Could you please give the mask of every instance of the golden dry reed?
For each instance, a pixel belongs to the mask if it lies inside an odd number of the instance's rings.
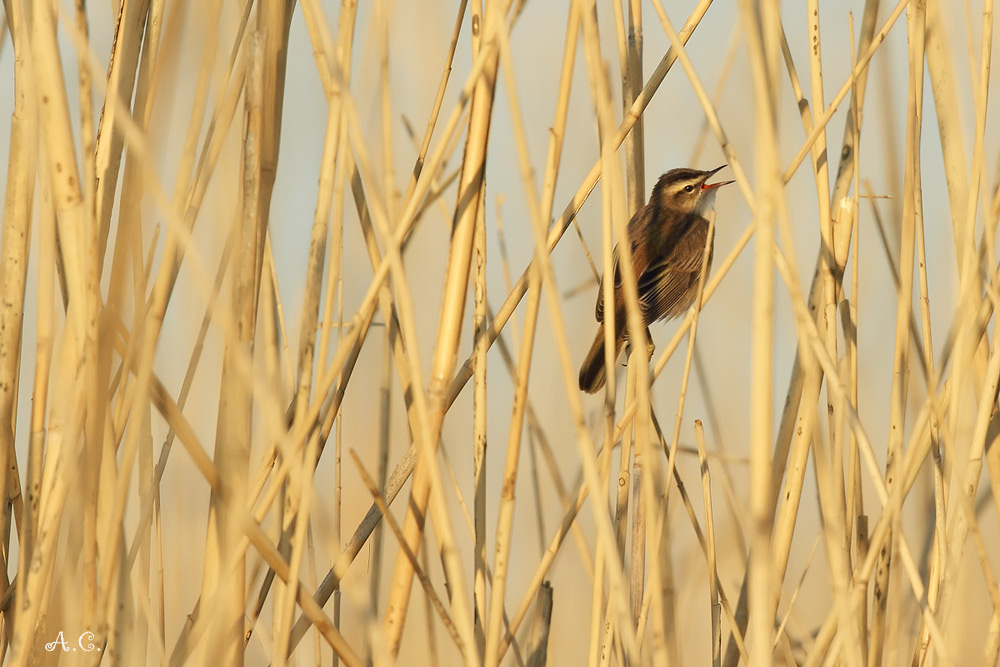
[[[593,665],[996,665],[1000,659],[1000,345],[998,114],[990,106],[993,0],[609,0],[197,0],[3,0],[0,43],[5,162],[0,279],[0,663],[12,665]],[[589,340],[599,282],[657,175],[677,165],[709,169],[725,163],[737,186],[721,194],[709,233],[718,251],[688,314],[645,335],[628,244],[621,263],[630,341],[624,371],[606,326],[607,388],[594,398],[579,392],[575,374]]]

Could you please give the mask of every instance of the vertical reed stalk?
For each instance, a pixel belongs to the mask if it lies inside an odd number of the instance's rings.
[[[228,562],[233,559],[243,532],[239,522],[233,515],[242,511],[247,502],[247,483],[252,429],[249,417],[254,401],[251,387],[244,382],[237,368],[239,361],[252,356],[257,311],[254,291],[261,265],[258,261],[258,239],[261,156],[259,152],[263,119],[263,39],[256,32],[252,37],[247,55],[250,60],[245,96],[241,208],[235,231],[236,262],[231,284],[231,315],[237,326],[237,337],[226,342],[222,372],[222,392],[220,396],[215,461],[222,482],[221,493],[214,498],[210,527],[216,531],[217,548],[219,561]],[[246,561],[239,558],[233,571],[207,571],[207,581],[222,580],[220,605],[214,612],[213,630],[229,638],[229,649],[215,651],[214,658],[235,665],[243,664],[243,647]]]
[[[720,667],[722,658],[721,651],[720,603],[718,590],[719,584],[717,566],[716,544],[710,470],[708,464],[702,422],[695,420],[695,433],[702,479],[703,499],[705,507],[705,530],[707,541],[708,575],[709,579],[709,598],[711,614],[711,631],[712,661],[713,667]]]
[[[777,7],[771,3],[753,3],[741,2],[742,14],[747,25],[747,41],[753,75],[757,157],[756,166],[759,182],[756,212],[757,232],[755,252],[752,326],[753,334],[752,404],[750,438],[751,460],[751,500],[752,532],[749,576],[751,665],[770,664],[771,631],[773,626],[770,600],[775,597],[771,576],[769,546],[773,515],[769,508],[771,466],[768,451],[771,435],[771,407],[773,383],[773,315],[774,283],[771,256],[775,238],[774,223],[782,188],[776,150],[777,143],[776,76],[775,66],[778,26]]]
[[[28,61],[28,30],[18,2],[6,5],[6,14],[15,56],[13,89],[14,110],[11,118],[8,163],[0,247],[0,300],[5,305],[0,311],[0,465],[5,472],[0,476],[3,492],[0,496],[19,514],[17,527],[21,532],[20,546],[23,550],[32,541],[33,505],[29,502],[27,513],[17,512],[23,503],[15,448],[17,393],[19,383],[30,234],[35,184],[35,146],[37,142],[35,95],[31,88],[31,76]],[[8,594],[9,546],[3,552],[3,593]],[[5,517],[6,528],[3,532],[5,543],[9,545],[10,523]],[[22,557],[30,558],[30,547]]]
[[[491,116],[498,56],[493,51],[484,64],[485,74],[476,84],[457,203],[448,263],[447,275],[428,394],[429,422],[424,424],[423,440],[425,444],[414,477],[410,503],[404,527],[408,545],[415,549],[423,528],[424,514],[430,492],[430,467],[436,466],[434,458],[445,410],[445,392],[454,368],[465,302],[478,204],[481,188]],[[408,560],[397,558],[384,623],[387,640],[394,654],[398,650],[405,621],[413,573]],[[491,6],[496,0],[488,0],[483,29],[488,43],[495,38],[497,20],[504,20],[499,12],[494,13]]]
[[[485,330],[487,324],[486,307],[486,261],[485,182],[480,188],[477,210],[474,249],[475,256],[474,309],[473,327],[474,341],[473,361],[474,367],[473,426],[474,524],[475,542],[473,591],[477,653],[487,666],[487,622],[492,623],[493,618],[487,607],[487,577],[488,561],[486,545],[487,526],[486,519],[486,493],[487,471],[486,464],[487,442],[487,372],[486,355],[488,347]],[[483,35],[481,30],[471,30],[472,53],[474,57],[481,52]],[[482,3],[475,0],[472,7],[472,24],[483,26]],[[494,599],[498,596],[495,579],[492,583]],[[500,605],[502,611],[503,584],[501,584]],[[513,488],[510,488],[510,501],[513,502]],[[498,558],[494,562],[494,570],[498,565]],[[506,562],[502,574],[506,576]],[[515,374],[515,383],[520,384]]]
[[[909,91],[907,107],[907,136],[904,169],[904,193],[899,266],[900,285],[897,298],[896,331],[894,350],[892,396],[890,407],[890,429],[887,447],[886,464],[887,489],[891,492],[898,476],[901,462],[909,360],[909,323],[913,290],[913,284],[916,199],[914,194],[920,174],[919,149],[921,130],[924,24],[923,3],[918,1],[908,17],[909,53]],[[887,609],[887,599],[894,545],[890,536],[888,546],[881,555],[874,588],[874,600],[869,665],[881,665],[884,646],[884,633]]]

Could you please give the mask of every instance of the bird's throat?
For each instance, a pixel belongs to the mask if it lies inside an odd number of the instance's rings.
[[[717,192],[717,188],[711,188],[713,189],[706,190],[696,206],[695,211],[699,216],[706,218],[715,210],[715,203]]]

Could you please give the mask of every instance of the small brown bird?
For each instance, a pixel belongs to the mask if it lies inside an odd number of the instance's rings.
[[[632,264],[637,286],[639,305],[649,340],[648,325],[655,321],[673,318],[685,312],[695,300],[709,229],[707,217],[714,209],[718,188],[734,181],[707,184],[707,180],[726,165],[708,171],[680,168],[670,170],[660,177],[653,189],[648,203],[635,214],[627,225],[627,236],[631,244]],[[596,305],[596,319],[601,324],[580,370],[579,385],[582,391],[595,394],[605,382],[603,278]],[[613,253],[614,271],[614,296],[615,360],[627,339],[627,318],[622,278],[618,264],[620,251],[616,245]],[[710,249],[709,260],[709,270],[713,254]]]

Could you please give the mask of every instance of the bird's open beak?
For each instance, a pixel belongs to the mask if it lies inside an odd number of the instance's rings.
[[[732,180],[720,182],[708,184],[707,182],[702,184],[702,190],[706,190],[715,188],[730,184],[736,181]],[[706,179],[710,177],[728,165],[724,164],[708,172]]]

